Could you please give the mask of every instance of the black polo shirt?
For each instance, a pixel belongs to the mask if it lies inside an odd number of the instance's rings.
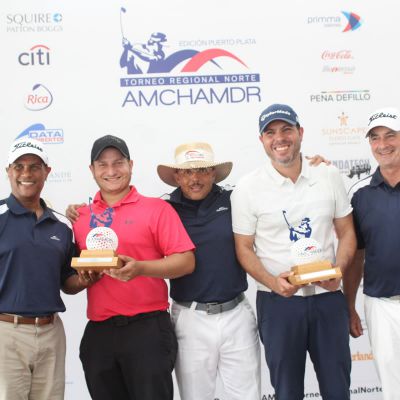
[[[60,295],[60,287],[65,280],[76,272],[70,266],[74,250],[71,229],[57,218],[53,211],[46,206],[43,200],[40,201],[45,213],[37,220],[36,214],[22,206],[12,194],[6,199],[0,201],[0,312],[29,316],[40,316],[65,311],[65,306]]]
[[[196,247],[195,251],[196,267],[193,273],[179,278],[170,280],[170,296],[177,301],[194,301],[203,303],[210,302],[223,302],[231,300],[246,290],[248,286],[246,274],[240,265],[236,257],[232,227],[230,198],[231,192],[213,184],[212,190],[204,200],[196,202],[185,199],[179,187],[172,193],[169,200],[170,204],[174,207],[181,219],[183,224]]]
[[[361,188],[352,196],[352,204],[359,249],[365,249],[364,286],[364,294],[373,297],[388,297],[400,295],[400,183],[393,188],[385,182],[378,168],[373,175],[369,185]]]

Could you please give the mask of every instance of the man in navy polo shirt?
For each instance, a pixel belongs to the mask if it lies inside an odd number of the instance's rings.
[[[63,325],[56,313],[66,311],[60,295],[60,287],[65,293],[74,294],[88,286],[83,275],[81,280],[70,266],[71,258],[74,252],[71,229],[59,220],[59,216],[49,209],[40,197],[45,181],[51,169],[48,165],[48,157],[41,142],[29,139],[21,139],[13,143],[9,151],[7,173],[11,187],[11,193],[8,198],[0,201],[0,400],[41,400],[48,399],[59,400],[64,398],[65,374],[65,335]]]
[[[344,279],[344,287],[350,310],[350,331],[353,337],[359,337],[363,332],[361,322],[355,307],[356,293],[364,272],[364,301],[366,321],[376,368],[381,381],[384,400],[399,399],[400,393],[400,250],[399,242],[400,232],[400,111],[394,108],[384,108],[376,111],[370,115],[368,122],[368,131],[366,136],[369,140],[372,153],[379,165],[375,172],[369,179],[362,182],[365,186],[356,191],[352,199],[358,244],[358,250],[351,266],[346,272]]]
[[[304,378],[307,352],[313,362],[319,384],[320,392],[324,400],[349,400],[351,360],[349,344],[348,314],[345,299],[340,289],[340,279],[334,279],[301,287],[292,285],[287,279],[296,260],[292,259],[291,249],[295,250],[302,239],[317,242],[319,249],[321,256],[343,270],[347,268],[355,252],[356,242],[350,206],[342,180],[336,168],[322,164],[314,168],[309,167],[300,151],[304,131],[294,110],[286,104],[273,104],[261,112],[259,120],[259,138],[268,157],[263,165],[240,180],[232,194],[232,212],[233,228],[238,259],[244,268],[258,283],[257,310],[259,331],[264,347],[272,385],[279,400],[302,400],[304,396]],[[339,242],[336,256],[334,246],[334,228]]]
[[[159,165],[157,170],[161,180],[171,186],[177,187],[167,199],[177,212],[190,237],[196,246],[195,256],[196,268],[192,274],[179,278],[170,280],[170,296],[174,301],[171,308],[171,315],[178,341],[178,353],[175,368],[180,394],[182,400],[209,400],[215,397],[217,375],[221,378],[227,397],[231,400],[260,400],[260,351],[255,316],[244,294],[248,286],[245,272],[236,259],[231,220],[230,192],[215,184],[228,177],[232,167],[232,162],[215,162],[212,148],[209,144],[200,142],[184,144],[177,147],[175,153],[175,164]]]

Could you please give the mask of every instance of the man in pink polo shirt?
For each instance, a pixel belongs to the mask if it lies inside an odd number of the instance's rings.
[[[133,164],[125,141],[115,136],[107,135],[96,140],[92,148],[90,169],[100,190],[96,195],[92,204],[77,209],[81,217],[72,225],[79,250],[86,249],[86,237],[90,230],[99,226],[107,226],[114,230],[118,237],[117,252],[124,261],[124,267],[106,273],[88,289],[88,323],[81,342],[80,355],[89,391],[94,400],[126,399],[155,400],[173,400],[172,372],[177,350],[176,340],[167,310],[168,306],[168,293],[164,278],[176,278],[192,272],[194,268],[193,244],[186,232],[177,214],[169,204],[160,199],[144,197],[138,193],[135,187],[130,185]]]

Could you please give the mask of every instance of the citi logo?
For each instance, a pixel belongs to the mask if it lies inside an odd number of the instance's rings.
[[[18,59],[19,64],[25,66],[50,65],[50,48],[44,45],[39,44],[32,47],[26,52],[19,54]]]

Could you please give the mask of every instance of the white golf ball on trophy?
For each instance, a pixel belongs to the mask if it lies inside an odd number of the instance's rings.
[[[291,256],[295,265],[290,269],[293,273],[287,280],[294,285],[301,285],[326,280],[341,277],[341,272],[339,267],[333,268],[331,262],[327,260],[324,260],[322,245],[317,241],[310,238],[302,238],[294,243],[291,248]]]
[[[115,232],[111,228],[105,227],[96,227],[89,232],[86,238],[86,246],[88,250],[101,250],[110,249],[115,251],[118,246],[118,238]]]
[[[121,268],[123,263],[116,253],[118,246],[118,238],[114,230],[108,227],[96,227],[89,232],[86,238],[86,244],[87,250],[82,250],[79,258],[75,256],[72,260],[71,266],[76,269],[95,270],[102,270],[112,268]]]

